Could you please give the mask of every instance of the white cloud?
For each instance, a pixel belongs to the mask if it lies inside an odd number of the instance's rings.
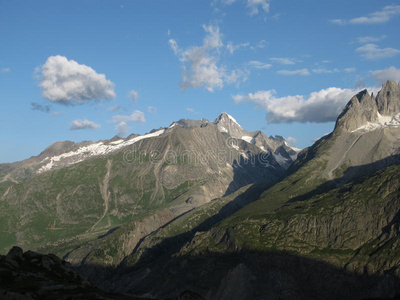
[[[132,101],[133,102],[135,103],[137,101],[138,97],[139,96],[137,91],[131,90],[129,93],[129,97]]]
[[[115,106],[110,107],[106,110],[111,111],[119,111],[120,110],[120,106],[119,105],[115,105]]]
[[[252,16],[257,14],[262,10],[268,14],[271,0],[243,0],[243,2],[246,2],[246,6],[249,10],[249,14]],[[219,0],[219,1],[226,5],[230,5],[238,1],[236,0]],[[214,0],[214,3],[218,2],[218,0]]]
[[[245,48],[250,46],[250,44],[249,42],[238,44],[233,44],[232,42],[228,42],[226,46],[227,50],[232,54],[235,54],[233,53],[241,48]]]
[[[192,108],[186,108],[186,110],[193,113],[194,112],[196,111]]]
[[[136,110],[130,115],[117,115],[113,116],[111,122],[115,123],[124,122],[134,122],[145,123],[146,121],[144,113],[138,110]]]
[[[360,43],[362,44],[376,42],[380,41],[386,38],[388,36],[384,35],[380,35],[382,36],[370,36],[358,37],[355,41],[356,43]]]
[[[157,112],[157,108],[152,106],[149,106],[147,109],[147,111],[152,114],[158,113]]]
[[[269,5],[270,0],[247,0],[247,5],[246,5],[250,10],[250,14],[251,16],[255,15],[259,13],[259,9],[261,8],[264,12],[268,13],[270,4]]]
[[[179,48],[176,41],[173,39],[169,39],[169,45],[170,47],[173,51],[175,55],[178,55],[179,53]]]
[[[66,57],[57,55],[58,56],[50,56],[41,68],[42,79],[40,83],[43,97],[55,102],[66,104],[84,103],[96,99],[108,99],[115,98],[114,85],[111,81],[107,80],[104,74],[99,74],[94,70],[88,66],[80,64],[73,60],[68,60]]]
[[[339,71],[339,70],[335,68],[336,69],[331,70],[323,68],[320,68],[316,69],[312,69],[312,72],[319,74],[325,74],[338,73]]]
[[[277,71],[277,74],[287,76],[299,75],[304,76],[310,75],[310,73],[308,69],[306,68],[302,69],[294,70],[281,70]]]
[[[272,67],[272,65],[267,63],[265,63],[258,61],[251,61],[247,64],[251,67],[257,69],[268,69]]]
[[[400,5],[388,5],[390,6],[386,6],[380,11],[372,13],[365,17],[365,16],[352,19],[348,22],[351,24],[372,24],[388,22],[390,19],[396,15],[400,14]]]
[[[400,81],[400,70],[393,66],[390,67],[386,69],[372,71],[372,75],[374,80],[378,83],[383,83],[387,81],[388,80],[392,80],[398,82]]]
[[[202,25],[206,33],[202,46],[194,46],[184,50],[179,47],[175,40],[170,39],[169,44],[174,53],[178,56],[182,64],[183,73],[182,76],[181,88],[184,90],[188,88],[203,87],[207,89],[208,91],[213,92],[215,88],[222,88],[225,83],[232,83],[237,82],[244,78],[240,75],[245,74],[238,70],[228,73],[224,66],[219,66],[218,63],[220,53],[219,48],[223,47],[222,36],[218,27],[210,25],[208,26]]]
[[[346,20],[342,19],[333,19],[329,21],[333,24],[340,25],[344,25],[348,22]]]
[[[336,19],[330,20],[331,23],[340,25],[351,24],[361,25],[366,24],[375,24],[388,22],[390,19],[399,14],[400,14],[400,5],[389,5],[384,7],[381,11],[374,12],[366,16],[359,17],[348,20],[342,19]]]
[[[11,69],[9,68],[4,68],[1,70],[3,73],[7,73],[11,71]]]
[[[273,57],[275,58],[270,58],[271,61],[281,64],[286,65],[292,65],[296,63],[296,60],[291,58],[281,58]]]
[[[78,130],[89,129],[96,130],[100,128],[101,127],[100,125],[86,119],[82,120],[75,120],[71,122],[70,129],[73,130]]]
[[[351,73],[356,72],[356,68],[352,67],[348,68],[345,68],[343,71],[347,73]]]
[[[233,100],[237,103],[242,102],[250,102],[255,103],[258,108],[267,110],[267,119],[268,123],[284,123],[299,122],[304,123],[309,122],[322,123],[335,121],[342,110],[352,96],[360,91],[356,89],[344,89],[333,87],[311,93],[307,98],[301,95],[280,97],[276,97],[276,90],[259,91],[255,93],[251,93],[245,96],[241,95],[233,96]]]
[[[371,60],[385,58],[391,57],[400,54],[400,50],[392,48],[379,48],[378,45],[374,44],[366,44],[356,49],[355,51],[360,54],[363,58]]]
[[[287,137],[286,140],[289,144],[294,145],[292,144],[297,144],[297,139],[293,137]]]
[[[123,137],[121,136],[126,136],[129,132],[131,128],[126,122],[123,121],[119,123],[115,126],[115,128],[118,132],[118,136]]]

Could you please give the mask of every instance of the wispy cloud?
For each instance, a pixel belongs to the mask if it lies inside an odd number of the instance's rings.
[[[115,97],[114,85],[111,81],[107,80],[104,74],[99,74],[90,67],[82,64],[80,64],[73,60],[69,60],[63,56],[58,55],[56,56],[50,56],[45,63],[40,69],[42,79],[40,83],[43,97],[54,102],[65,104],[71,104],[82,103],[97,99],[110,99]]]
[[[157,108],[153,106],[149,106],[147,109],[148,112],[152,114],[156,114],[157,112]]]
[[[182,77],[181,88],[184,90],[188,88],[205,87],[208,91],[212,92],[217,88],[222,88],[225,83],[235,83],[246,79],[245,73],[239,70],[235,70],[228,72],[224,66],[219,65],[220,49],[223,45],[221,33],[218,26],[208,25],[210,26],[202,25],[206,33],[202,46],[194,46],[184,50],[180,48],[175,40],[171,39],[169,40],[169,44],[175,55],[177,55],[182,64]]]
[[[399,54],[400,50],[392,48],[379,48],[378,45],[374,44],[367,44],[360,47],[355,50],[358,53],[364,58],[370,60],[392,57]]]
[[[346,69],[342,70],[346,73],[351,73],[356,72],[356,68],[352,67],[348,68],[344,68]]]
[[[248,10],[249,15],[252,16],[259,14],[260,11],[267,13],[269,12],[270,4],[271,0],[216,0],[213,2],[214,4],[220,2],[224,4],[225,5],[230,5],[236,2],[240,1],[245,3]]]
[[[321,74],[329,74],[341,72],[337,68],[333,69],[329,70],[331,69],[320,68],[316,68],[318,69],[312,69],[313,74],[314,73]]]
[[[304,123],[309,122],[322,123],[335,121],[338,116],[345,105],[359,90],[355,89],[344,89],[333,87],[321,90],[312,93],[307,97],[300,95],[276,97],[276,90],[259,91],[245,95],[239,95],[233,96],[233,100],[237,103],[244,102],[249,102],[254,103],[260,109],[265,109],[267,112],[267,119],[268,123],[286,123],[299,122]]]
[[[226,46],[227,50],[232,54],[234,54],[234,52],[242,48],[246,48],[250,46],[250,44],[249,42],[237,44],[233,44],[232,42],[228,42]]]
[[[42,105],[38,103],[34,102],[32,102],[31,105],[31,109],[35,111],[39,111],[47,113],[50,113],[51,109],[51,106],[49,105]]]
[[[133,114],[127,115],[117,115],[113,116],[111,122],[115,123],[122,122],[134,122],[145,123],[146,121],[144,113],[138,110],[136,110],[131,113]]]
[[[134,90],[131,90],[129,93],[129,97],[132,101],[132,102],[136,103],[139,96],[138,92]]]
[[[272,64],[265,63],[258,61],[250,61],[248,64],[249,67],[257,69],[268,69],[272,67]]]
[[[115,111],[113,112],[118,111],[120,110],[120,106],[119,105],[115,105],[113,106],[108,108],[107,110],[110,111]]]
[[[70,130],[82,130],[87,129],[96,130],[100,128],[101,127],[100,125],[86,119],[82,120],[76,120],[72,121],[70,126]]]
[[[355,39],[353,43],[358,43],[363,44],[377,42],[382,40],[386,38],[388,36],[384,35],[380,35],[382,36],[367,36],[359,37],[356,39]]]
[[[393,66],[390,67],[386,69],[371,71],[373,79],[378,83],[382,84],[388,80],[392,80],[398,82],[400,81],[400,69],[397,68]]]
[[[367,16],[363,16],[355,18],[349,20],[343,19],[336,19],[330,20],[331,23],[339,25],[354,24],[359,25],[370,24],[374,24],[385,23],[387,22],[394,17],[400,14],[400,5],[387,5],[389,6],[385,6],[382,10],[375,12],[372,13]]]
[[[11,69],[9,68],[4,68],[0,71],[3,73],[6,73],[11,72]]]
[[[269,59],[272,61],[283,65],[292,65],[296,63],[298,61],[292,58],[284,58],[274,57]]]
[[[292,70],[281,70],[277,71],[277,74],[287,76],[296,76],[294,75],[306,76],[310,75],[310,73],[308,69],[306,68],[302,69]]]

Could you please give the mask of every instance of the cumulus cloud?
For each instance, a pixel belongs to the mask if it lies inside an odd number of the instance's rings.
[[[115,128],[118,132],[118,136],[123,137],[121,136],[126,136],[129,132],[131,128],[126,122],[123,121],[119,123],[115,126]]]
[[[47,113],[50,113],[51,109],[51,106],[47,105],[42,105],[38,103],[34,102],[32,102],[31,105],[31,109],[35,111],[39,111]]]
[[[384,7],[381,11],[374,12],[366,16],[359,17],[348,20],[342,19],[336,19],[330,20],[331,23],[340,25],[351,24],[361,25],[368,24],[372,24],[385,23],[397,15],[400,14],[400,5],[389,5]]]
[[[276,90],[258,91],[255,93],[251,93],[245,96],[241,95],[233,96],[233,100],[237,103],[242,102],[253,102],[258,108],[267,110],[267,123],[286,123],[299,122],[304,123],[309,122],[322,123],[335,121],[337,117],[352,96],[360,91],[356,89],[344,89],[333,87],[311,93],[307,98],[301,95],[288,96],[282,97],[276,97]]]
[[[367,44],[360,47],[355,50],[358,53],[364,58],[369,60],[373,60],[378,59],[391,57],[399,54],[400,50],[392,48],[379,48],[378,45],[374,44]]]
[[[294,70],[281,70],[277,71],[277,74],[286,76],[290,76],[297,75],[306,76],[310,75],[310,73],[308,69],[306,68],[302,69]]]
[[[251,61],[247,64],[251,67],[257,69],[268,69],[272,67],[272,65],[267,63],[265,63],[258,61]]]
[[[144,113],[138,110],[134,110],[131,115],[117,115],[113,116],[111,122],[115,123],[126,122],[134,122],[145,123],[146,121]]]
[[[9,68],[4,68],[1,70],[3,73],[7,73],[11,71],[11,69]]]
[[[129,93],[129,97],[132,101],[133,102],[135,103],[137,101],[138,97],[139,96],[137,91],[131,90]]]
[[[296,63],[296,60],[291,58],[282,58],[274,57],[269,59],[272,61],[280,64],[287,65],[292,65]]]
[[[76,120],[72,121],[70,126],[70,130],[78,130],[89,129],[96,130],[100,128],[101,127],[100,125],[86,119],[82,120]]]
[[[390,67],[386,69],[372,71],[372,76],[374,80],[378,83],[383,83],[387,81],[388,80],[392,80],[398,82],[400,81],[400,70],[393,66]]]
[[[175,40],[171,39],[169,40],[169,44],[175,55],[177,55],[182,64],[182,70],[183,70],[181,86],[183,90],[190,88],[203,87],[212,92],[217,88],[222,88],[225,83],[232,83],[237,82],[242,79],[243,72],[235,71],[227,72],[225,67],[218,64],[220,53],[219,49],[223,46],[222,37],[218,26],[208,26],[202,25],[206,33],[202,46],[194,46],[184,50],[180,48]]]
[[[88,102],[95,99],[110,99],[115,97],[114,85],[111,81],[107,80],[104,74],[99,74],[90,67],[82,64],[80,64],[73,60],[69,60],[63,56],[58,55],[56,56],[50,56],[46,61],[44,65],[40,68],[41,72],[41,80],[40,85],[42,88],[42,93],[43,97],[54,102],[65,104],[72,104]]]

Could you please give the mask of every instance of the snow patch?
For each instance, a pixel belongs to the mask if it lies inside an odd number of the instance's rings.
[[[134,137],[128,140],[122,140],[116,141],[107,145],[102,142],[94,143],[90,145],[86,146],[80,148],[75,151],[71,151],[57,156],[47,157],[41,161],[44,162],[50,160],[47,164],[41,167],[36,173],[42,173],[56,167],[62,163],[65,165],[70,165],[75,164],[84,160],[89,157],[104,155],[108,154],[122,148],[135,143],[141,140],[153,137],[157,137],[165,132],[165,128],[151,133],[140,136]]]
[[[377,129],[388,127],[400,127],[400,113],[394,116],[383,116],[378,113],[380,112],[377,113],[378,121],[376,122],[368,122],[367,124],[360,127],[352,131],[352,132],[361,131],[366,132],[373,131]]]
[[[273,155],[275,159],[278,163],[279,165],[284,166],[287,164],[287,159],[282,156],[282,155],[278,153],[278,154],[273,153]]]
[[[231,121],[238,125],[238,126],[242,128],[240,124],[238,123],[234,117],[226,113],[225,113]]]
[[[253,137],[249,136],[242,136],[241,139],[244,140],[249,143],[252,143],[253,139]]]

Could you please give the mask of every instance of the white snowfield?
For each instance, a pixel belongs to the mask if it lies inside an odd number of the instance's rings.
[[[400,127],[400,113],[396,115],[392,116],[383,116],[378,113],[380,112],[377,113],[378,121],[376,122],[368,122],[367,124],[360,127],[352,131],[352,132],[361,131],[366,132],[373,131],[380,128],[389,127]]]
[[[109,144],[104,144],[104,142],[100,142],[96,143],[86,146],[80,148],[75,151],[68,152],[57,156],[50,157],[46,157],[42,162],[48,161],[48,163],[41,167],[36,173],[42,173],[56,167],[60,164],[67,165],[71,165],[79,162],[89,157],[98,156],[108,154],[122,148],[135,143],[141,140],[162,135],[165,131],[165,129],[161,129],[152,133],[140,136],[134,137],[128,140],[120,140],[112,142]]]
[[[242,138],[241,139],[249,143],[255,144],[251,141],[253,141],[253,137],[249,136],[242,136]]]
[[[230,115],[226,113],[225,113],[231,121],[232,121],[240,127],[242,128],[240,124],[237,122],[235,118]]]

